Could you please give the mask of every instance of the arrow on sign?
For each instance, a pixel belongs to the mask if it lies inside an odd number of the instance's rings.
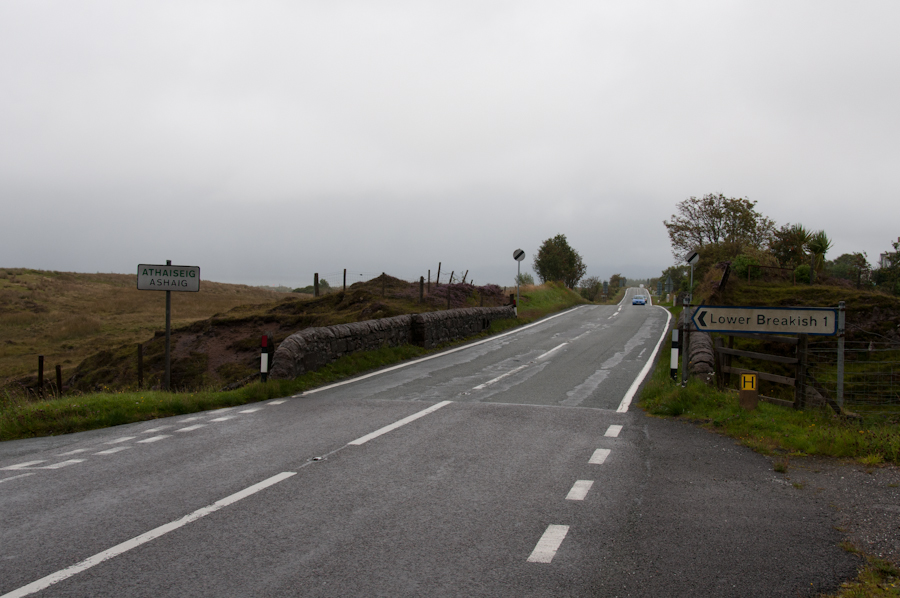
[[[707,313],[708,312],[704,310],[697,315],[697,318],[701,326],[702,327],[706,328],[707,326],[706,322],[705,321],[705,317]]]

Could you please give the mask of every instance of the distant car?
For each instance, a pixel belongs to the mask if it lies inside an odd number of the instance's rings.
[[[646,305],[646,300],[645,296],[641,295],[636,295],[633,297],[632,304],[635,305]]]

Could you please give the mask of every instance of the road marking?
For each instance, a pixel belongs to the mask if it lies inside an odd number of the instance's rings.
[[[110,441],[109,441],[104,444],[115,444],[132,440],[136,437],[120,437],[120,438]]]
[[[610,425],[605,434],[606,437],[618,437],[623,427],[622,425]]]
[[[1,596],[0,598],[20,598],[35,593],[139,546],[151,541],[256,493],[294,475],[297,472],[283,472],[218,501],[209,506],[197,510],[177,520],[158,527],[90,557],[65,569],[58,571]]]
[[[207,415],[214,414],[222,413],[233,409],[233,407],[230,407],[226,408],[222,408],[208,412]]]
[[[200,428],[205,427],[206,424],[197,424],[190,426],[176,430],[174,431],[179,432],[183,432],[192,431]]]
[[[186,423],[200,419],[202,418],[198,416],[196,417],[189,417],[178,421],[178,423]]]
[[[62,462],[46,466],[41,467],[41,469],[57,469],[65,467],[69,465],[75,464],[79,463],[84,462],[84,459],[71,459]]]
[[[544,353],[536,358],[536,360],[542,359],[543,358],[549,355],[559,349],[568,344],[568,342],[565,342]]]
[[[452,401],[443,401],[428,408],[411,415],[373,432],[348,443],[350,445],[361,445],[375,438],[391,431],[422,417],[447,405],[452,403]]]
[[[81,453],[86,452],[89,450],[87,449],[76,449],[74,450],[63,453],[55,455],[57,456],[68,456]]]
[[[270,405],[279,405],[286,402],[286,399],[279,399],[281,400],[276,400],[270,401],[266,404]]]
[[[580,501],[584,499],[595,481],[589,480],[580,480],[576,481],[566,497],[566,500],[575,500]]]
[[[169,435],[160,435],[138,441],[140,443],[152,443],[169,437]]]
[[[527,363],[529,364],[525,364],[507,372],[495,378],[477,386],[471,390],[480,390],[501,380],[504,378],[514,374],[528,367],[531,362]]]
[[[0,480],[0,483],[8,482],[9,481],[20,478],[27,477],[33,475],[35,475],[35,472],[28,472],[30,473],[25,473],[13,476]]]
[[[119,446],[121,447],[116,447],[95,453],[95,455],[108,455],[116,453],[122,451],[132,448],[128,446]]]
[[[611,452],[610,449],[596,449],[589,461],[590,464],[603,464]]]
[[[550,563],[554,557],[569,529],[569,526],[563,525],[549,525],[537,544],[527,561],[539,563]]]
[[[231,419],[232,419],[236,416],[223,416],[225,417],[221,417],[210,420],[212,422],[220,422],[225,421]]]
[[[486,338],[486,339],[455,348],[415,360],[410,361],[347,380],[314,389],[292,396],[294,398],[305,396],[349,384],[393,371],[460,351],[466,350],[484,343],[491,342],[510,335],[515,334],[532,327],[537,326],[555,318],[566,315],[583,307],[579,305],[567,310],[542,319],[538,321],[524,326],[518,327],[508,332]]]
[[[671,318],[671,313],[660,306],[656,306],[665,311],[667,315],[667,319],[658,342],[643,368],[626,393],[617,409],[619,413],[627,412],[633,398],[641,384],[647,375],[654,362],[656,356],[662,343],[666,336]]]
[[[172,426],[166,425],[162,425],[164,426],[160,426],[143,431],[142,434],[144,434],[155,433],[171,427]]]
[[[45,462],[45,460],[36,460],[38,461],[33,461],[21,463],[5,467],[1,470],[15,470],[27,468]]]
[[[240,411],[238,412],[242,414],[251,413],[261,410],[261,408],[251,408],[253,409],[248,409]]]

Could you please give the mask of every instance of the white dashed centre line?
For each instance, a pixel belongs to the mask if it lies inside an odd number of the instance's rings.
[[[38,461],[33,461],[21,463],[5,467],[1,470],[15,470],[27,468],[45,462],[45,460],[36,460]]]
[[[161,426],[149,429],[142,432],[142,434],[144,434],[155,433],[171,427],[172,426],[166,425],[162,426]]]
[[[610,425],[605,434],[606,437],[618,437],[623,427],[622,425]]]
[[[570,526],[562,525],[549,525],[537,544],[535,548],[527,560],[528,562],[543,563],[550,563],[554,557],[561,544],[568,532]]]
[[[176,432],[183,432],[192,431],[200,428],[205,427],[206,424],[196,424],[191,426],[190,426],[176,430]]]
[[[116,447],[95,453],[95,455],[108,455],[116,453],[122,451],[132,448],[128,446],[119,446],[121,447]]]
[[[9,481],[20,478],[27,477],[33,475],[35,475],[35,472],[28,472],[30,473],[25,473],[13,476],[0,480],[0,483],[8,482]]]
[[[152,443],[169,437],[169,435],[160,435],[138,441],[140,443]]]
[[[251,413],[261,410],[261,408],[251,408],[253,409],[249,409],[238,411],[242,414]]]
[[[122,437],[105,443],[106,444],[115,444],[132,440],[136,437]]]
[[[84,462],[84,459],[73,459],[42,467],[42,469],[57,469],[65,467],[69,465],[75,464],[79,463]]]
[[[180,422],[177,423],[186,423],[200,419],[202,418],[200,417],[189,417],[178,421]]]
[[[594,481],[590,480],[580,480],[576,481],[566,497],[566,500],[575,500],[579,501],[584,500]]]
[[[76,449],[74,450],[59,454],[56,456],[68,456],[81,453],[86,452],[89,450],[87,449]]]
[[[589,461],[590,464],[603,464],[611,452],[610,449],[596,449]]]
[[[286,402],[286,399],[281,399],[279,400],[274,400],[267,403],[269,405],[279,405]]]
[[[406,417],[380,429],[373,432],[348,443],[350,445],[361,445],[371,440],[389,432],[452,403],[452,401],[443,401],[423,410]]]
[[[225,421],[231,419],[232,419],[236,416],[223,416],[225,417],[221,417],[210,420],[212,422],[220,422]]]

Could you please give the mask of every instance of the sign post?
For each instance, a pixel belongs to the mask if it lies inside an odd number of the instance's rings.
[[[739,397],[739,405],[746,410],[755,410],[758,404],[758,379],[756,373],[741,373],[741,383]]]
[[[693,276],[694,266],[699,260],[699,253],[696,251],[691,251],[685,256],[685,260],[691,267],[691,274],[689,291],[688,298],[688,303],[689,307],[692,303],[693,287]]]
[[[165,265],[138,264],[137,273],[137,290],[166,291],[166,301],[165,357],[164,390],[169,391],[171,382],[171,291],[192,292],[199,292],[200,276],[200,268],[196,266],[172,266],[171,260],[167,260]]]
[[[522,249],[518,249],[514,251],[513,256],[517,263],[517,273],[516,282],[517,286],[516,299],[515,311],[517,317],[518,309],[519,297],[520,271],[520,267],[521,263],[524,259],[525,253]]]

